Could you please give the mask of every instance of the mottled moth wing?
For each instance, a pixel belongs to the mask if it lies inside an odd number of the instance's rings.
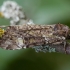
[[[61,24],[47,25],[40,25],[30,24],[32,25],[27,24],[23,24],[23,25],[7,26],[7,27],[3,36],[2,37],[1,39],[0,37],[0,46],[5,49],[15,50],[16,49],[28,48],[32,47],[33,48],[35,46],[42,46],[43,47],[47,45],[51,45],[62,44],[66,41],[66,39],[69,35],[69,31],[70,31],[68,26]]]

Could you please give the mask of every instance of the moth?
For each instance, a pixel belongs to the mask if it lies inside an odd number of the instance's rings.
[[[36,48],[36,50],[40,51],[44,51],[45,50],[46,51],[50,48],[44,46],[56,45],[63,44],[64,45],[64,49],[66,53],[66,44],[67,44],[66,40],[70,38],[70,30],[68,26],[58,23],[58,24],[47,25],[43,25],[29,24],[31,25],[27,24],[19,25],[12,26],[8,26],[6,27],[4,32],[1,36],[0,39],[0,46],[1,48],[9,50],[21,49],[25,48],[23,49],[30,48]],[[0,33],[1,34],[1,31]]]

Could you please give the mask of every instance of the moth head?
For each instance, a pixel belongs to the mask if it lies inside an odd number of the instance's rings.
[[[65,38],[69,40],[70,38],[70,28],[67,33],[67,38]]]

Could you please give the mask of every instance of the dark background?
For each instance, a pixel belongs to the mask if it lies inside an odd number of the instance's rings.
[[[42,53],[44,52],[36,53],[33,49],[29,49],[13,50],[15,51],[11,50],[5,50],[0,48],[0,70],[70,70],[70,55],[59,53]],[[27,16],[33,20],[35,24],[53,24],[60,23],[65,24],[69,26],[70,26],[70,0],[16,0],[14,1],[18,2],[18,4],[22,6],[24,11],[25,11]],[[7,25],[9,24],[9,20],[2,18],[0,18],[0,25]],[[4,0],[0,0],[0,4],[1,6]]]

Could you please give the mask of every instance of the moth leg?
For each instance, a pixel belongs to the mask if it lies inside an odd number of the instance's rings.
[[[66,55],[67,53],[66,49],[67,43],[67,41],[62,42],[64,43],[63,46],[64,44],[64,49]]]
[[[67,53],[66,49],[67,45],[67,41],[63,41],[63,45],[65,53],[66,55]],[[60,42],[55,42],[57,43],[53,43],[53,45],[58,45],[62,43]]]

